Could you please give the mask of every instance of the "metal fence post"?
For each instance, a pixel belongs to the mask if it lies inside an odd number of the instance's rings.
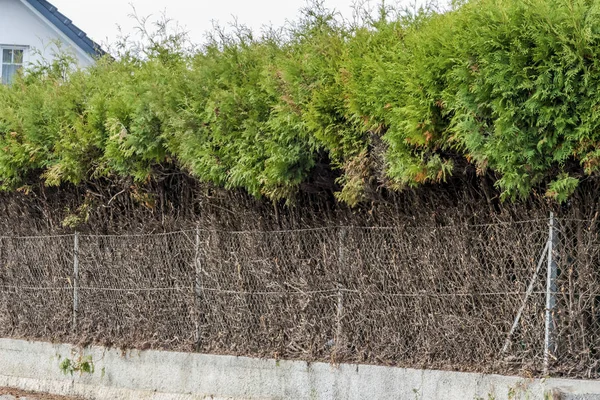
[[[196,320],[197,327],[196,336],[196,351],[200,352],[202,344],[202,321],[200,309],[203,295],[202,290],[202,268],[200,260],[200,230],[197,224],[195,234],[195,254],[194,258],[195,276],[195,288],[196,306],[198,313]]]
[[[343,297],[343,290],[342,279],[343,269],[346,263],[345,244],[347,237],[347,228],[341,227],[338,235],[339,241],[338,246],[338,266],[337,289],[337,301],[336,322],[335,343],[334,343],[336,351],[340,349],[342,340],[342,333],[343,331],[342,322],[344,310]]]
[[[550,212],[549,226],[548,249],[548,254],[547,259],[548,263],[547,278],[546,299],[545,322],[544,362],[543,367],[544,375],[548,375],[549,369],[550,357],[556,352],[555,333],[555,325],[554,310],[556,306],[556,288],[557,266],[556,259],[554,255],[556,246],[556,238],[554,214]]]
[[[79,305],[79,233],[75,231],[74,238],[73,277],[73,310],[72,331],[74,334],[77,333],[77,321]]]
[[[512,337],[516,331],[519,325],[522,316],[525,310],[526,305],[529,298],[533,292],[537,278],[539,274],[544,261],[546,258],[549,244],[546,242],[544,249],[543,249],[533,276],[528,287],[521,306],[518,312],[505,341],[505,343],[502,349],[501,354],[505,354],[510,346]]]

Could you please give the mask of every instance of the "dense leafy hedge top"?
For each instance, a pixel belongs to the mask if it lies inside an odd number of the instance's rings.
[[[71,70],[66,56],[49,65],[40,65],[8,87],[0,87],[0,181],[4,189],[16,189],[41,175],[47,184],[77,183],[98,177],[131,176],[142,183],[163,165],[179,165],[201,180],[232,188],[243,188],[255,196],[291,199],[317,163],[327,162],[341,174],[339,198],[353,205],[361,200],[374,177],[391,189],[441,182],[455,172],[458,159],[474,164],[480,173],[493,172],[504,198],[528,197],[535,186],[547,185],[547,195],[563,202],[584,177],[596,174],[600,166],[600,0],[470,0],[443,13],[427,10],[409,14],[382,9],[379,17],[360,24],[344,24],[317,4],[304,12],[299,22],[282,34],[270,33],[257,38],[241,28],[232,35],[219,34],[200,50],[189,51],[179,37],[160,30],[141,51],[124,50],[114,59],[100,60],[96,66],[84,71]],[[376,171],[383,159],[383,171]]]

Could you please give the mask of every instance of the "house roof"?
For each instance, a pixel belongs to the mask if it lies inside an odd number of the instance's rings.
[[[105,53],[98,44],[89,38],[86,33],[73,24],[71,20],[58,11],[57,7],[56,7],[46,0],[26,0],[29,4],[45,17],[48,21],[54,25],[86,53],[93,57],[99,57],[104,55]]]

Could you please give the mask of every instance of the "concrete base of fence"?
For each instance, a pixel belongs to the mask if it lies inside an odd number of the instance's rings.
[[[437,399],[451,400],[550,399],[600,399],[600,382],[552,379],[536,380],[513,377],[356,365],[335,365],[290,361],[262,360],[238,357],[151,351],[125,351],[95,347],[83,349],[67,345],[0,339],[0,386],[101,400],[138,400],[143,399],[164,400],[221,399],[401,399],[414,400]],[[93,365],[93,373],[81,371]]]

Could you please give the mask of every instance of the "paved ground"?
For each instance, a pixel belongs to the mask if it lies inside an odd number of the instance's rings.
[[[0,400],[64,400],[82,400],[76,398],[37,393],[27,392],[22,391],[14,389],[4,388],[0,388]]]

